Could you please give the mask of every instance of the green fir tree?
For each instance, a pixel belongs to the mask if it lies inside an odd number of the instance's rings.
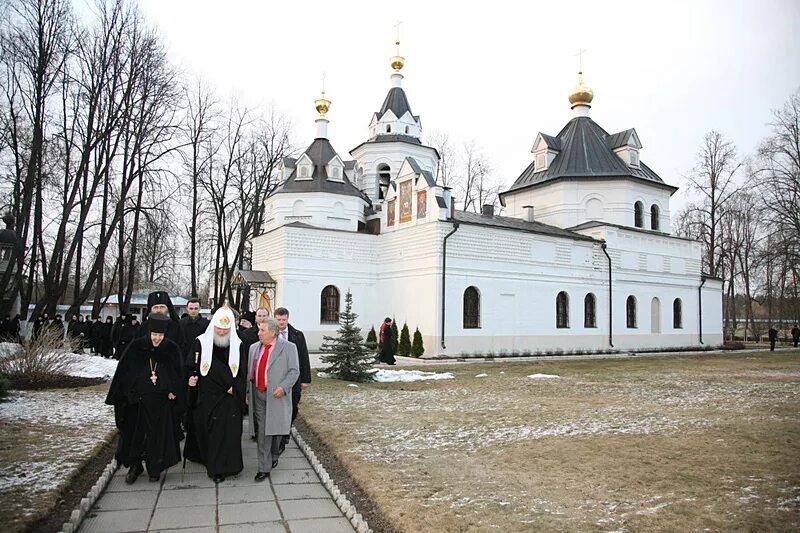
[[[400,337],[397,354],[401,356],[409,356],[411,351],[411,344],[410,335],[408,327],[405,322],[400,335]]]
[[[372,380],[372,375],[369,371],[372,367],[374,359],[373,353],[367,349],[359,328],[354,324],[358,315],[352,312],[352,295],[348,290],[345,300],[346,304],[345,309],[339,316],[339,327],[336,337],[324,336],[324,341],[321,349],[324,354],[321,358],[322,362],[328,365],[323,371],[336,378],[350,381],[367,382]]]
[[[391,325],[392,331],[392,337],[394,346],[393,347],[393,353],[398,355],[399,339],[399,332],[395,318],[393,316]]]
[[[413,336],[413,340],[411,350],[411,355],[418,358],[424,354],[424,348],[423,341],[421,333],[417,327]]]
[[[378,352],[378,341],[376,331],[373,325],[367,336],[365,344],[368,350],[374,353]]]

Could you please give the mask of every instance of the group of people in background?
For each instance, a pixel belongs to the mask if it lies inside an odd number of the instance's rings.
[[[258,442],[258,466],[255,481],[267,480],[288,443],[291,425],[296,417],[302,392],[311,382],[310,362],[304,335],[289,324],[289,310],[277,308],[272,319],[267,309],[257,309],[252,321],[239,318],[233,310],[225,306],[216,310],[210,320],[200,315],[199,299],[190,299],[185,317],[178,318],[167,292],[160,291],[149,294],[146,315],[136,337],[126,343],[105,402],[114,406],[116,424],[120,432],[116,459],[127,468],[126,483],[134,483],[146,468],[151,481],[159,480],[162,472],[181,461],[180,442],[185,439],[182,459],[204,464],[208,475],[217,483],[243,471],[242,446],[243,419],[248,415],[250,436]]]

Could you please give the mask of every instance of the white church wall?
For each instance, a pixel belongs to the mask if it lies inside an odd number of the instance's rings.
[[[280,226],[294,222],[303,222],[317,227],[353,231],[357,231],[359,222],[364,223],[364,200],[358,197],[325,193],[308,194],[304,193],[284,193],[271,196],[266,202],[266,210],[267,216],[264,223],[264,231],[268,232]]]
[[[669,191],[640,181],[616,178],[607,180],[595,179],[568,180],[564,179],[556,181],[550,184],[523,190],[517,193],[505,196],[505,200],[508,216],[525,219],[524,206],[530,205],[534,206],[535,220],[560,227],[573,227],[590,220],[597,220],[625,226],[634,226],[633,206],[636,201],[641,200],[645,206],[643,224],[646,229],[651,228],[650,215],[650,206],[655,203],[659,208],[659,231],[670,233]]]
[[[362,182],[362,190],[374,201],[378,199],[378,175],[377,168],[382,163],[388,164],[390,168],[390,175],[392,180],[396,179],[399,171],[407,156],[415,159],[423,170],[428,170],[432,175],[436,175],[438,160],[434,149],[426,146],[400,142],[372,142],[363,144],[350,152],[364,171]]]

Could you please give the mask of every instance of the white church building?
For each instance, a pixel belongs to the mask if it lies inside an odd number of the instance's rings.
[[[421,119],[413,114],[402,86],[404,58],[392,57],[391,87],[380,109],[370,118],[368,139],[342,158],[327,139],[329,100],[317,99],[317,136],[300,157],[283,160],[281,186],[267,198],[264,232],[253,240],[253,271],[242,272],[239,279],[265,279],[272,290],[256,295],[252,306],[288,307],[292,324],[305,332],[311,350],[318,349],[325,335],[335,335],[347,290],[353,294],[353,310],[364,333],[388,316],[422,333],[426,356],[437,356],[654,349],[711,346],[722,344],[722,280],[702,274],[700,243],[671,235],[669,198],[676,190],[640,160],[642,145],[635,129],[609,134],[588,116],[594,93],[580,81],[569,97],[574,116],[557,135],[537,134],[533,143],[531,163],[500,197],[506,215],[496,216],[488,205],[481,214],[455,210],[451,190],[436,183],[438,152],[421,142]]]

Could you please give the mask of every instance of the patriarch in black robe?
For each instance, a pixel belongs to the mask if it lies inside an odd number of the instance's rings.
[[[191,356],[187,359],[190,391],[190,421],[185,452],[187,459],[204,464],[208,474],[217,484],[227,477],[238,474],[243,468],[241,441],[243,416],[245,409],[247,366],[247,352],[236,332],[233,312],[226,306],[216,311],[206,331],[195,340],[191,352]]]
[[[143,470],[142,459],[144,461],[151,481],[158,481],[163,471],[180,462],[180,435],[176,433],[181,414],[184,410],[185,384],[179,346],[164,337],[170,321],[166,316],[151,316],[150,330],[145,336],[135,339],[127,348],[118,365],[105,402],[114,406],[116,424],[119,430],[118,448],[115,456],[118,462],[129,468],[125,483],[134,483]]]

